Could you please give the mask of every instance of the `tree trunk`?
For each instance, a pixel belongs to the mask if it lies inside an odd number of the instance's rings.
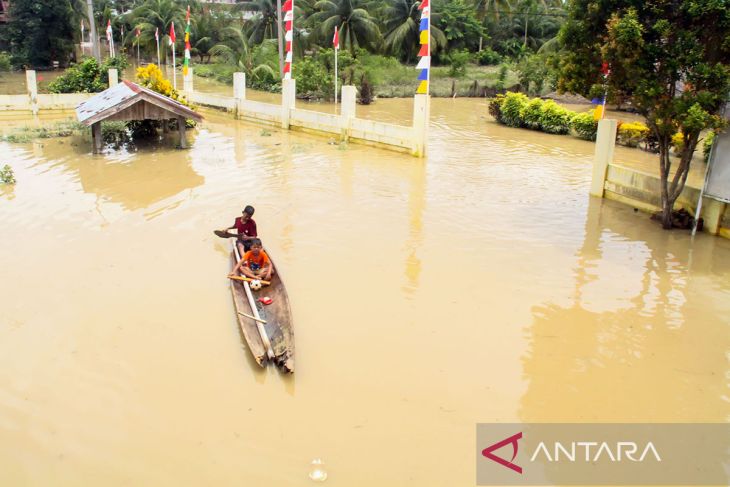
[[[87,14],[88,20],[90,24],[90,34],[92,45],[92,53],[96,60],[100,63],[101,61],[101,53],[99,44],[99,40],[96,28],[93,9],[93,0],[87,0]]]
[[[277,19],[278,45],[279,63],[279,67],[280,77],[283,77],[284,63],[284,55],[283,36],[282,13],[282,5],[281,0],[277,0]]]
[[[686,133],[684,139],[684,146],[680,157],[680,161],[675,174],[670,183],[669,178],[671,163],[669,152],[670,144],[670,136],[663,136],[659,138],[660,156],[661,193],[662,213],[662,225],[664,229],[671,229],[673,225],[672,222],[672,213],[674,205],[676,201],[682,192],[685,186],[694,152],[699,139],[699,133]]]

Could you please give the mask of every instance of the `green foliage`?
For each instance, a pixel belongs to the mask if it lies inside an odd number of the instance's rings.
[[[466,69],[470,59],[470,55],[468,51],[464,50],[458,50],[452,52],[449,57],[450,65],[450,70],[449,74],[453,77],[462,77],[466,75]]]
[[[708,162],[712,149],[713,144],[716,134],[714,131],[710,131],[704,139],[703,144],[703,158],[706,163]]]
[[[730,44],[727,33],[730,29],[730,3],[723,1],[678,0],[669,4],[661,0],[630,2],[620,9],[613,3],[600,0],[574,0],[569,3],[569,16],[559,35],[562,46],[560,89],[585,95],[600,88],[606,82],[610,97],[617,102],[629,97],[633,105],[645,118],[659,149],[663,219],[664,228],[671,228],[671,212],[675,201],[683,189],[701,131],[721,128],[726,123],[718,114],[730,89]],[[673,173],[669,152],[673,137],[678,131],[684,134],[680,160],[671,182],[668,175]],[[599,69],[602,60],[610,64],[611,74],[605,81]]]
[[[438,12],[438,16],[434,15],[433,24],[443,32],[447,40],[450,49],[467,49],[473,51],[478,49],[480,37],[486,37],[486,32],[477,18],[476,13],[473,6],[463,0],[444,0],[442,4],[440,0],[431,5],[435,12]]]
[[[112,58],[107,58],[100,66],[95,58],[88,57],[83,59],[82,62],[66,70],[64,74],[58,77],[49,84],[48,88],[51,93],[93,93],[102,91],[108,87],[108,70],[115,67],[121,73],[125,70],[129,63],[124,55]]]
[[[543,131],[553,134],[568,134],[570,131],[573,112],[570,111],[560,106],[552,100],[546,100],[542,106],[542,111],[540,119],[540,126]]]
[[[522,117],[524,107],[528,104],[529,100],[527,96],[521,93],[508,92],[504,96],[501,106],[501,118],[504,124],[511,127],[523,127],[524,123]]]
[[[502,105],[505,96],[499,93],[497,96],[489,100],[488,106],[488,110],[490,114],[498,123],[505,123],[502,117]]]
[[[72,52],[77,23],[75,21],[72,0],[13,0],[10,5],[9,22],[2,30],[2,40],[9,46],[13,67],[18,68],[25,66],[40,68],[52,66],[53,61],[57,61],[62,65],[66,64]]]
[[[571,127],[580,138],[587,140],[595,141],[598,127],[598,123],[594,118],[593,110],[588,112],[576,114],[572,117],[571,123]]]
[[[476,61],[481,65],[499,65],[502,61],[502,56],[488,47],[481,51],[476,54]]]
[[[333,81],[322,64],[311,58],[304,58],[293,64],[292,78],[296,79],[298,95],[308,98],[324,98],[329,96],[333,91]]]
[[[531,94],[540,94],[548,76],[548,65],[544,56],[535,54],[523,57],[517,66],[519,81],[525,91]]]
[[[335,26],[339,28],[340,45],[343,50],[348,50],[353,54],[360,48],[375,50],[381,41],[381,34],[376,20],[370,13],[364,0],[320,0],[313,4],[315,12],[309,18],[307,22],[312,29],[314,38],[321,45],[330,47]]]
[[[521,121],[523,127],[535,130],[541,130],[541,122],[543,110],[543,101],[538,98],[534,98],[521,107],[520,114]]]
[[[8,53],[3,51],[4,52],[0,52],[0,72],[6,72],[11,70],[12,66],[11,61],[11,57]]]
[[[78,134],[87,129],[87,127],[75,121],[61,121],[48,126],[38,127],[31,127],[27,126],[15,130],[9,134],[2,136],[0,140],[12,143],[29,143],[37,139],[61,137],[65,137]]]
[[[0,169],[0,182],[11,185],[17,183],[12,168],[7,164]]]
[[[421,0],[385,0],[385,7],[382,14],[383,24],[382,30],[387,54],[391,54],[408,62],[414,62],[420,47],[419,37],[420,33],[419,27],[421,12],[418,8]],[[445,48],[447,44],[446,36],[438,27],[431,25],[431,42],[433,51]]]

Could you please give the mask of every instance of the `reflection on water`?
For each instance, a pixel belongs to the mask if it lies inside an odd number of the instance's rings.
[[[730,242],[701,235],[693,241],[686,232],[664,232],[643,213],[588,197],[593,145],[585,141],[506,128],[489,121],[483,100],[434,100],[430,153],[426,160],[358,145],[330,145],[327,138],[266,129],[210,111],[185,152],[166,144],[92,157],[88,141],[62,140],[0,147],[19,179],[10,196],[1,195],[0,310],[0,484],[13,485],[145,484],[150,485],[240,484],[307,485],[311,459],[326,458],[329,485],[433,486],[474,484],[473,424],[494,421],[724,421],[729,415],[727,318],[730,314]],[[297,338],[297,372],[293,377],[255,368],[241,340],[228,289],[229,243],[213,236],[210,230],[228,226],[246,204],[254,204],[259,231],[281,270],[291,298]],[[371,108],[396,121],[411,119],[410,100],[379,101]],[[656,162],[635,150],[628,157]]]

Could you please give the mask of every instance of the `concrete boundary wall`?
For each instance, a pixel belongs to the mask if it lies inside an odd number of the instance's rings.
[[[616,121],[602,119],[599,123],[598,138],[596,143],[591,190],[591,195],[617,201],[647,212],[653,213],[661,210],[661,181],[658,176],[620,165],[612,160],[615,141]],[[700,216],[704,219],[704,231],[730,239],[730,206],[723,202],[704,196],[702,202],[702,212]],[[694,215],[700,195],[700,189],[686,184],[675,204],[676,209],[683,208]]]
[[[337,136],[343,141],[348,140],[408,153],[421,158],[426,154],[428,124],[430,111],[430,98],[426,95],[414,95],[413,124],[406,126],[356,118],[356,89],[352,86],[343,86],[339,115],[296,108],[296,80],[284,80],[281,105],[246,100],[245,73],[234,73],[233,96],[194,92],[193,76],[191,72],[185,78],[183,95],[193,104],[234,112],[235,117],[278,127]],[[29,69],[26,73],[27,95],[0,95],[0,109],[26,111],[37,114],[39,110],[74,109],[81,103],[94,95],[90,93],[50,94],[37,94],[36,72]],[[109,71],[110,86],[118,83],[118,72],[113,69]]]

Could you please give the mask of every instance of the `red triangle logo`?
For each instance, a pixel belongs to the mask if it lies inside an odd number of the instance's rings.
[[[489,459],[518,473],[522,475],[522,468],[516,464],[512,463],[518,452],[518,440],[522,438],[522,431],[516,434],[492,445],[486,448],[482,451],[482,455]],[[512,458],[508,461],[501,457],[494,455],[493,452],[509,444],[511,444],[513,448],[513,453]]]

